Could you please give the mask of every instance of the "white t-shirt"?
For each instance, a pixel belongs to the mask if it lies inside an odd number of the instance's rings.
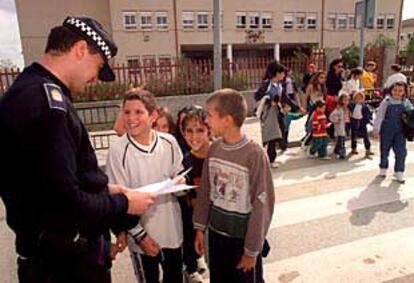
[[[182,169],[182,161],[183,157],[177,141],[172,135],[158,132],[152,130],[153,141],[149,146],[145,146],[138,143],[131,137],[127,133],[123,136],[115,143],[111,147],[108,152],[106,168],[110,183],[120,184],[130,188],[136,188],[153,183],[165,180],[170,177],[176,176]],[[182,228],[181,211],[176,197],[172,194],[162,195],[157,197],[155,202],[141,217],[140,223],[134,228],[129,231],[129,248],[136,252],[142,252],[131,236],[132,235],[142,234],[143,230],[157,242],[161,248],[180,248],[183,239]]]
[[[356,104],[354,110],[352,114],[352,118],[359,120],[363,118],[362,109],[362,105],[360,104]]]

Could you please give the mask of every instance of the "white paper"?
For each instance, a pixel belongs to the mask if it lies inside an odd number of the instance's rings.
[[[141,187],[133,189],[137,191],[144,192],[153,193],[159,195],[173,193],[177,192],[196,188],[196,186],[192,186],[184,184],[175,184],[175,182],[171,179],[167,179],[167,180],[156,183],[151,184]],[[189,171],[188,169],[187,171],[173,179],[177,181],[177,178],[183,178]]]

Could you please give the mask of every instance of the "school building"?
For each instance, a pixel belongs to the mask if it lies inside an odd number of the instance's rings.
[[[171,58],[182,56],[197,59],[211,58],[213,53],[213,0],[88,0],[73,0],[69,1],[59,0],[37,0],[35,6],[32,1],[16,0],[16,5],[25,62],[27,64],[39,58],[43,51],[47,34],[50,27],[61,23],[66,15],[89,15],[99,20],[112,34],[119,47],[119,52],[115,62],[131,65],[168,62]],[[315,47],[329,49],[341,49],[355,42],[358,46],[360,32],[355,25],[355,5],[358,0],[222,0],[222,24],[223,56],[228,58],[253,57],[282,57],[290,55],[299,48],[305,51]],[[404,0],[375,0],[375,14],[372,24],[365,32],[366,42],[373,42],[381,34],[394,39],[398,43],[400,39],[402,6]]]

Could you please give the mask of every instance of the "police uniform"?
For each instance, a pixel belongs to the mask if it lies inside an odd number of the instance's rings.
[[[95,154],[90,142],[88,133],[78,116],[72,104],[71,92],[65,84],[40,64],[34,63],[24,70],[0,101],[0,173],[1,179],[0,194],[7,210],[7,223],[16,235],[16,250],[18,254],[18,273],[20,282],[110,282],[108,251],[109,227],[120,231],[136,226],[138,217],[127,216],[128,200],[124,194],[110,195],[108,189],[108,179],[98,166]],[[101,80],[111,80],[114,76],[106,61],[116,54],[116,47],[112,40],[97,22],[89,18],[70,18],[65,19],[64,25],[84,36],[90,44],[94,44],[105,59],[106,64],[99,74]]]

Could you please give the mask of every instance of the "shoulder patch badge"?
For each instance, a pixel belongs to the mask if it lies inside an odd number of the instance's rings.
[[[67,108],[63,93],[61,89],[58,85],[50,83],[45,83],[43,84],[49,105],[50,108],[53,109],[61,110],[62,111],[67,112]]]

